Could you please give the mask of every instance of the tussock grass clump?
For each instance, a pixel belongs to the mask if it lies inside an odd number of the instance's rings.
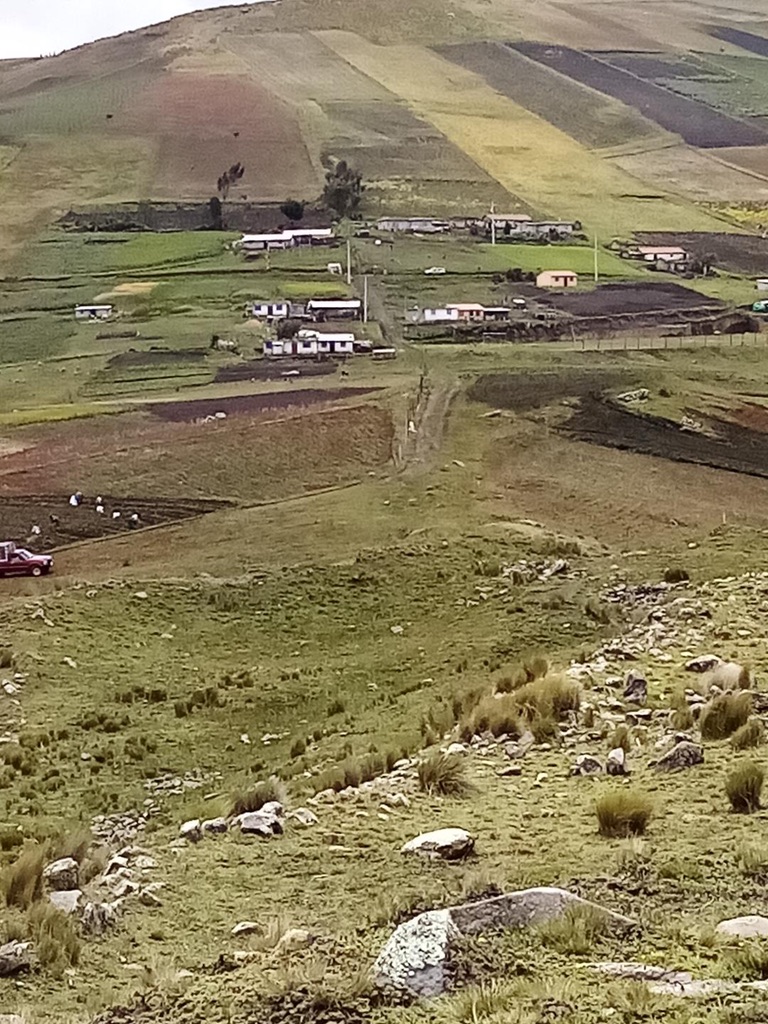
[[[23,850],[17,859],[6,868],[0,876],[0,886],[7,906],[26,909],[42,897],[43,891],[43,872],[46,862],[46,849],[42,846],[30,846]]]
[[[339,765],[326,769],[318,774],[312,781],[313,791],[317,793],[330,789],[339,792],[347,788],[356,788],[390,770],[399,758],[399,753],[391,751],[384,755],[376,753],[360,758],[351,756]],[[409,756],[405,751],[401,751],[405,756]]]
[[[604,792],[598,799],[595,806],[600,835],[612,838],[625,838],[644,834],[653,813],[653,805],[649,796],[641,791],[626,789],[614,789]]]
[[[744,876],[762,881],[768,880],[768,845],[744,842],[738,847],[736,855],[736,862],[739,870]]]
[[[83,829],[68,834],[59,839],[54,845],[51,852],[51,859],[73,858],[79,864],[83,862],[93,842],[93,837],[89,830]]]
[[[231,816],[237,816],[241,814],[260,810],[266,804],[274,801],[285,804],[287,797],[287,791],[284,782],[276,776],[272,776],[268,779],[261,781],[249,789],[238,793],[234,796],[230,811]]]
[[[57,977],[61,977],[67,967],[76,966],[79,961],[81,944],[71,919],[65,914],[57,910],[50,904],[40,902],[33,907],[28,916],[29,934],[34,943],[36,952],[41,966]]]
[[[730,744],[734,750],[743,750],[753,748],[760,745],[764,742],[765,734],[765,730],[762,721],[757,718],[750,718],[747,722],[733,733],[730,740]]]
[[[8,648],[2,648],[0,651],[0,669],[9,669],[13,667],[15,662],[14,653],[12,649]]]
[[[721,740],[730,736],[738,729],[746,723],[752,711],[752,702],[751,695],[745,691],[735,693],[727,692],[717,696],[702,710],[699,721],[702,738],[706,740]]]
[[[537,718],[558,721],[565,717],[570,711],[578,711],[580,704],[580,689],[577,683],[560,675],[550,674],[525,685],[515,692],[513,696],[523,718],[531,722]]]
[[[735,766],[727,775],[725,787],[727,796],[734,811],[738,813],[752,813],[760,809],[760,799],[764,778],[764,770],[752,760],[744,760]]]
[[[519,1001],[519,987],[513,982],[493,978],[480,984],[468,987],[457,994],[452,1002],[452,1013],[451,1022],[457,1024],[479,1024],[486,1021],[490,1023],[506,1019],[504,1015],[515,1009]],[[510,1020],[517,1021],[521,1019],[516,1013]]]
[[[735,980],[746,981],[768,980],[768,941],[764,939],[755,939],[743,943],[729,951],[727,955],[727,961],[729,972]]]
[[[539,930],[543,942],[563,954],[585,955],[591,952],[599,939],[606,934],[608,924],[606,916],[596,907],[589,904],[569,906],[562,916],[542,926]]]
[[[300,757],[306,753],[307,745],[306,740],[300,737],[293,741],[290,750],[290,758],[293,759]]]
[[[694,725],[694,717],[692,709],[687,705],[673,711],[670,716],[670,725],[677,731],[688,731],[692,729]]]
[[[419,784],[422,791],[430,795],[452,796],[460,798],[468,796],[474,791],[474,787],[467,777],[466,764],[462,757],[436,752],[422,759],[418,766],[418,772]]]
[[[517,738],[521,733],[520,709],[513,694],[503,694],[499,696],[486,695],[470,710],[466,713],[460,724],[460,736],[466,743],[475,735],[489,732],[496,737],[506,735]]]
[[[608,742],[610,749],[614,749],[619,748],[623,749],[625,753],[629,753],[631,749],[631,736],[629,728],[626,724],[619,724],[613,731],[608,738]]]

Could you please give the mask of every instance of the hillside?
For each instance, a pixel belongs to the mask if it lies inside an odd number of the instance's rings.
[[[125,200],[209,198],[224,167],[239,160],[248,168],[237,192],[257,200],[312,199],[319,193],[328,159],[343,157],[359,167],[370,184],[365,202],[369,211],[450,212],[531,206],[547,216],[573,216],[605,231],[711,228],[711,218],[687,199],[736,200],[767,195],[768,91],[764,61],[750,53],[748,31],[730,42],[731,13],[719,7],[670,3],[649,14],[619,0],[610,5],[536,3],[510,11],[507,4],[464,0],[449,11],[429,0],[394,6],[394,0],[295,0],[208,11],[38,60],[0,64],[0,177],[3,247],[7,252],[52,216],[70,207]],[[657,125],[652,107],[639,93],[637,103],[608,82],[603,92],[567,79],[565,66],[554,71],[501,45],[521,40],[577,47],[587,52],[657,54],[629,83],[662,81],[671,110]],[[720,137],[687,135],[690,110],[675,111],[672,95],[679,87],[697,117],[723,120]],[[748,28],[760,24],[760,11],[743,8],[735,22]],[[497,47],[466,49],[468,42],[490,38],[499,40]],[[680,65],[684,51],[696,51],[699,68]],[[568,93],[569,113],[564,118],[560,93]],[[557,166],[568,166],[567,184]]]
[[[281,0],[199,13],[40,60],[0,62],[0,1024],[764,1024],[768,1019],[767,807],[768,385],[763,277],[768,277],[768,22],[759,2]],[[328,169],[348,182],[342,160],[362,174],[360,206],[336,218],[320,198]],[[227,194],[217,179],[235,163],[246,169]]]

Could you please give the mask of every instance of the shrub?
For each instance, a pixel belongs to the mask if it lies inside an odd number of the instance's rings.
[[[33,907],[28,916],[29,934],[33,940],[40,965],[59,978],[66,968],[77,965],[80,954],[80,942],[70,918],[47,903],[40,903]]]
[[[768,880],[768,846],[754,843],[744,843],[738,848],[736,858],[738,868],[743,875],[762,881]]]
[[[720,740],[728,737],[747,722],[752,710],[752,701],[751,696],[747,691],[737,693],[727,692],[717,696],[702,710],[699,721],[702,738],[706,740]]]
[[[626,789],[617,789],[604,792],[596,801],[596,811],[600,834],[606,837],[627,837],[644,834],[653,812],[653,805],[648,795],[642,792]]]
[[[230,814],[236,816],[245,813],[259,811],[265,804],[275,801],[285,804],[287,797],[287,791],[284,783],[278,777],[273,775],[268,779],[259,782],[248,790],[237,793],[233,799]]]
[[[680,567],[669,567],[664,574],[664,581],[669,584],[678,584],[683,582],[687,582],[691,579],[689,573],[684,569]]]
[[[745,760],[734,767],[727,776],[725,787],[728,798],[734,811],[738,813],[752,813],[760,809],[760,797],[764,779],[764,770],[752,760]]]
[[[613,614],[610,606],[601,602],[600,600],[590,597],[586,602],[584,606],[584,614],[598,624],[603,625],[610,625],[613,620]]]
[[[293,743],[290,749],[290,755],[291,759],[295,759],[301,756],[306,752],[307,746],[306,741],[302,738],[297,738]]]
[[[3,648],[0,652],[0,669],[11,669],[14,665],[14,656],[13,651],[9,648]]]
[[[734,750],[743,750],[759,746],[764,740],[764,735],[765,731],[762,721],[757,718],[750,718],[745,724],[737,729],[731,737],[730,743]]]
[[[93,842],[91,831],[83,829],[66,835],[56,842],[51,853],[52,859],[72,858],[80,864],[85,858]]]
[[[454,756],[445,754],[438,751],[425,757],[418,765],[418,777],[421,790],[431,795],[462,797],[468,796],[474,789],[467,777],[465,760],[460,756]]]
[[[43,872],[46,862],[46,852],[43,846],[32,846],[22,851],[18,858],[3,871],[0,882],[7,907],[26,909],[43,895]]]
[[[686,705],[685,707],[674,710],[670,717],[670,723],[673,729],[680,731],[688,731],[693,728],[694,722],[694,717],[692,709]]]
[[[346,703],[341,699],[338,698],[329,705],[327,712],[327,716],[332,717],[344,713],[346,709]]]
[[[540,927],[540,934],[544,943],[563,954],[584,955],[592,950],[596,941],[607,932],[607,917],[596,907],[587,904],[570,906],[562,916]]]

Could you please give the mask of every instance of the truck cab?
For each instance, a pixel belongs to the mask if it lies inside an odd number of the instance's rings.
[[[53,556],[44,554],[34,554],[26,549],[17,547],[13,541],[0,542],[0,577],[21,576],[32,576],[36,577],[49,574],[53,567]]]

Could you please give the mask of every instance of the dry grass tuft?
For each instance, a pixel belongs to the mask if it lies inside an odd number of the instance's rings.
[[[436,795],[456,797],[460,798],[469,796],[476,790],[467,777],[467,768],[464,759],[460,756],[448,755],[441,752],[435,752],[422,759],[418,766],[418,772],[419,784],[422,791],[430,795]]]
[[[45,847],[41,846],[31,846],[22,851],[18,858],[5,869],[0,877],[0,885],[7,906],[26,909],[42,897],[43,891],[43,870],[47,860]]]
[[[258,811],[266,804],[274,801],[284,804],[287,799],[287,790],[283,781],[272,775],[269,779],[261,781],[248,790],[237,793],[233,799],[230,812],[233,817],[245,813]]]
[[[732,768],[727,776],[725,786],[727,796],[734,811],[738,813],[752,813],[760,809],[760,799],[764,778],[764,769],[751,760],[744,760]]]
[[[752,699],[749,692],[743,691],[736,693],[728,692],[717,696],[702,710],[699,722],[702,738],[706,740],[719,740],[727,738],[747,722],[752,711]]]
[[[753,748],[760,745],[764,742],[765,730],[762,721],[757,718],[750,718],[747,722],[733,733],[730,740],[730,744],[734,750],[743,750]]]
[[[627,789],[617,789],[604,792],[598,799],[595,806],[600,834],[606,837],[617,838],[625,838],[644,834],[653,813],[653,805],[649,796],[643,792]]]
[[[545,924],[538,930],[545,944],[564,954],[582,956],[591,952],[599,939],[606,934],[608,926],[607,916],[591,904],[569,906],[561,917]]]
[[[68,967],[76,966],[79,961],[81,944],[71,919],[48,903],[40,902],[33,907],[28,916],[29,934],[32,939],[41,966],[52,973],[56,977],[61,977]]]
[[[739,871],[747,877],[756,879],[763,882],[768,881],[768,846],[757,843],[744,842],[737,848],[736,861]]]

